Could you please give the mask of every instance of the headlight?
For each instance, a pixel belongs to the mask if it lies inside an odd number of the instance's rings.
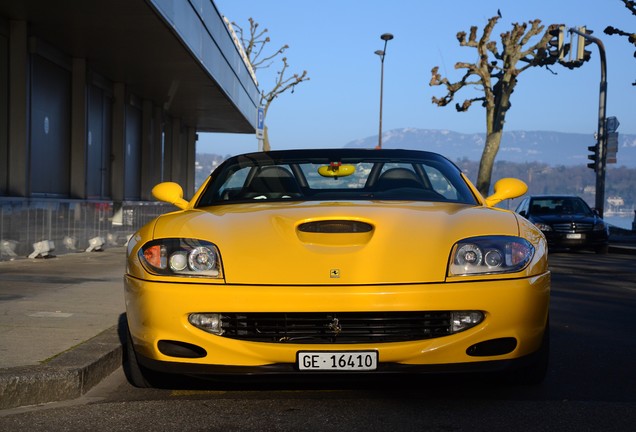
[[[178,275],[213,278],[223,278],[222,269],[219,251],[215,245],[209,242],[195,239],[159,239],[145,244],[138,252],[139,259],[148,272],[159,275]]]
[[[594,231],[600,231],[604,230],[608,231],[609,226],[604,223],[605,222],[599,222],[601,223],[596,223],[593,228]]]
[[[534,252],[534,247],[526,240],[520,237],[498,236],[484,236],[471,238],[460,241],[452,248],[448,276],[461,276],[481,274],[492,274],[517,272],[523,269],[532,259]]]
[[[535,222],[534,224],[539,230],[544,231],[552,231],[552,227],[550,225],[540,222]]]

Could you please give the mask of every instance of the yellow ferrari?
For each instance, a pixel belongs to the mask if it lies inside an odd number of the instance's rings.
[[[550,278],[545,237],[535,226],[515,213],[493,207],[503,200],[523,195],[527,188],[523,182],[509,178],[496,182],[493,195],[483,198],[459,168],[439,154],[421,151],[391,150],[324,149],[262,152],[231,157],[216,169],[188,202],[178,184],[167,182],[153,188],[155,198],[175,205],[179,210],[158,217],[135,233],[128,243],[125,294],[128,325],[128,368],[130,381],[137,386],[149,386],[161,373],[193,374],[344,374],[496,372],[526,382],[541,382],[548,367]]]

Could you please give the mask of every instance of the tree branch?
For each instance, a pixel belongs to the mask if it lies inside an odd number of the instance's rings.
[[[636,33],[632,33],[628,32],[615,28],[611,26],[605,27],[604,33],[610,35],[617,35],[627,37],[628,41],[636,47]],[[630,0],[622,0],[626,8],[634,15],[636,15],[636,1]],[[636,80],[632,85],[636,86]],[[636,59],[636,52],[635,50],[634,55]]]
[[[486,128],[487,138],[481,160],[477,186],[481,193],[488,193],[492,168],[499,146],[507,112],[511,107],[510,99],[518,82],[518,76],[524,71],[533,66],[545,66],[550,72],[555,73],[548,67],[559,62],[560,52],[550,49],[554,31],[560,26],[555,24],[546,27],[537,19],[522,24],[516,23],[512,25],[512,30],[500,34],[501,50],[491,38],[494,27],[500,18],[496,16],[489,19],[480,37],[476,26],[472,26],[469,32],[459,31],[456,36],[460,46],[477,49],[477,59],[474,63],[466,62],[456,62],[455,69],[464,69],[464,74],[460,80],[453,82],[440,75],[437,65],[431,71],[430,86],[445,86],[446,94],[441,97],[432,96],[432,102],[438,106],[445,106],[450,104],[462,88],[476,85],[482,94],[477,97],[467,98],[462,104],[456,103],[455,107],[458,112],[465,112],[477,101],[486,109]],[[582,62],[573,66],[580,67]]]

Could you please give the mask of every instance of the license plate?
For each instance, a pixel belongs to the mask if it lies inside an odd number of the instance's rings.
[[[566,234],[566,238],[569,239],[580,239],[582,238],[582,234],[578,233],[574,234]]]
[[[306,371],[318,370],[319,371],[369,371],[377,369],[378,357],[377,351],[320,351],[316,352],[304,351],[297,352],[297,365],[299,370]]]

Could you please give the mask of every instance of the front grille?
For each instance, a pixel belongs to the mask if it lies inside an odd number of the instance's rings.
[[[593,224],[589,223],[562,223],[558,224],[553,224],[553,228],[555,232],[572,233],[579,233],[588,232],[593,229]]]
[[[224,337],[246,341],[277,343],[309,344],[314,343],[322,344],[326,343],[339,344],[401,342],[441,337],[451,334],[451,311],[428,312],[346,313],[222,313],[222,327]]]

